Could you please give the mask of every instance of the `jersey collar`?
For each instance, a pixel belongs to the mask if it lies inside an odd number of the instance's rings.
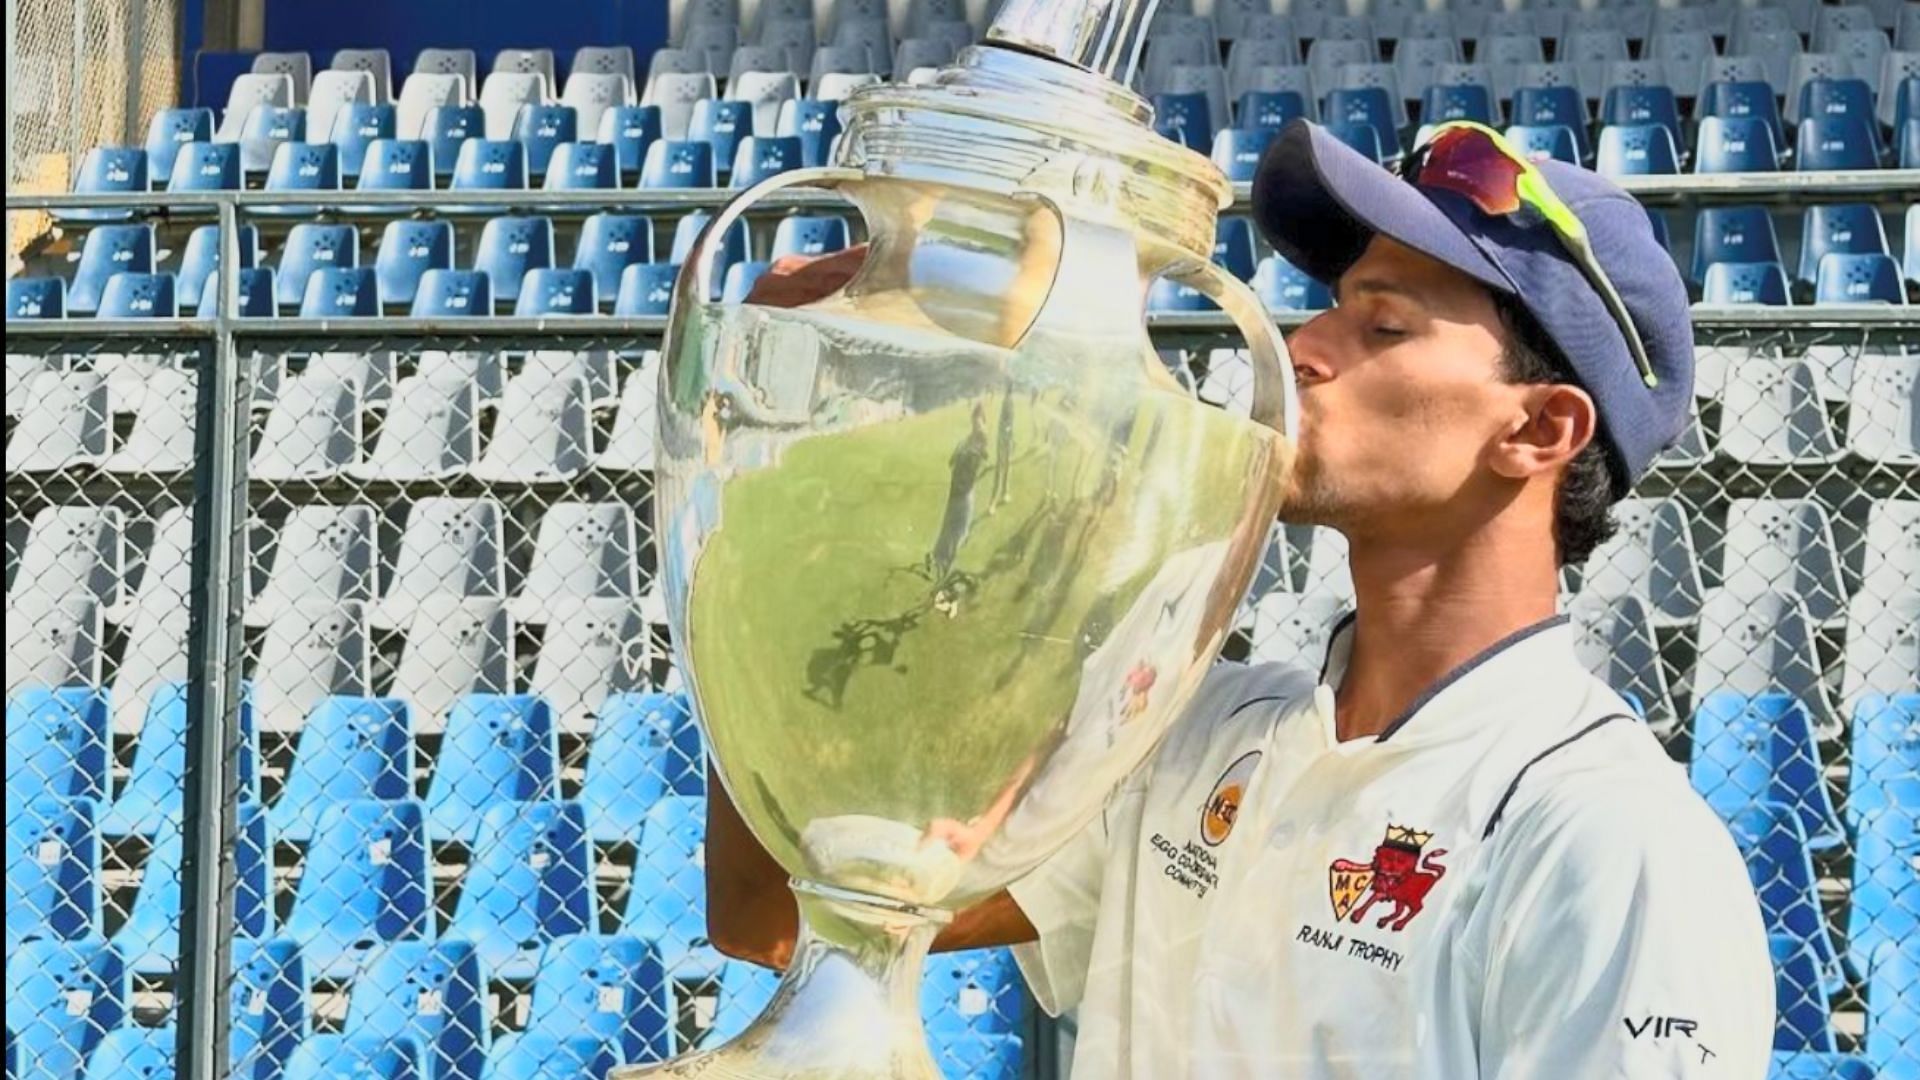
[[[1531,658],[1559,655],[1572,656],[1572,636],[1565,628],[1570,620],[1566,614],[1557,614],[1513,632],[1457,666],[1430,685],[1374,739],[1374,743],[1388,743],[1415,718],[1427,713],[1431,718],[1421,730],[1449,727],[1440,718],[1467,715],[1473,696],[1465,692],[1474,681],[1469,677],[1489,667],[1549,675],[1550,665],[1536,665]],[[1353,629],[1357,615],[1351,612],[1342,617],[1330,635],[1320,675],[1320,696],[1327,702],[1326,717],[1329,733],[1332,725],[1331,697],[1344,677],[1351,658]],[[1509,691],[1524,689],[1518,686],[1508,686]],[[1531,641],[1534,647],[1517,648]]]

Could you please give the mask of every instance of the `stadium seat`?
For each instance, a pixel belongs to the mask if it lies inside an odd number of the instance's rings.
[[[1638,714],[1660,733],[1670,732],[1677,722],[1659,652],[1658,639],[1644,598],[1631,594],[1612,597],[1584,591],[1565,606],[1577,633],[1576,652],[1586,668],[1634,704]]]
[[[803,146],[798,136],[749,137],[739,142],[730,174],[730,186],[737,188],[750,187],[768,178],[803,166]]]
[[[1868,981],[1867,1030],[1864,1049],[1866,1055],[1881,1071],[1878,1075],[1895,1080],[1906,1080],[1916,1045],[1920,1045],[1920,1005],[1916,1005],[1914,988],[1920,985],[1920,947],[1910,935],[1906,940],[1883,945],[1876,953]]]
[[[94,147],[87,151],[73,185],[74,192],[84,194],[146,193],[151,187],[147,151],[141,148],[121,147]],[[62,221],[83,222],[123,221],[132,218],[133,210],[103,209],[57,210],[53,216]]]
[[[1831,1004],[1820,963],[1811,946],[1798,939],[1779,935],[1768,935],[1775,972],[1775,993],[1777,1013],[1774,1047],[1776,1051],[1831,1053],[1835,1050],[1831,1019]]]
[[[526,270],[516,303],[515,315],[525,317],[536,317],[595,314],[598,307],[593,275],[588,271],[546,267]]]
[[[269,824],[276,842],[308,844],[332,804],[356,800],[403,800],[411,796],[414,759],[408,703],[402,699],[334,696],[322,700],[301,730],[298,745],[284,785],[269,813]]]
[[[395,135],[404,139],[432,139],[433,113],[445,109],[470,121],[470,137],[480,137],[484,130],[484,113],[472,101],[471,94],[478,86],[477,80],[462,72],[423,70],[417,68],[404,84],[395,107]]]
[[[828,163],[834,141],[841,134],[842,126],[838,116],[838,103],[811,99],[796,99],[780,104],[775,122],[774,133],[781,136],[793,136],[800,139],[803,165],[807,167],[820,167]]]
[[[376,521],[373,507],[365,505],[334,506],[321,504],[293,508],[276,529],[276,553],[265,581],[246,608],[244,619],[249,627],[263,628],[305,600],[370,602],[376,577]]]
[[[1695,693],[1705,701],[1695,712],[1695,782],[1715,805],[1730,807],[1753,801],[1778,801],[1799,809],[1813,849],[1826,850],[1838,842],[1839,828],[1822,780],[1814,736],[1831,737],[1838,729],[1815,655],[1810,623],[1800,602],[1776,592],[1748,598],[1717,589],[1702,606],[1701,647],[1695,673]],[[1713,745],[1712,731],[1742,732],[1737,740]],[[1759,787],[1753,779],[1769,761],[1768,788]],[[1710,768],[1713,781],[1701,779]]]
[[[722,960],[706,939],[704,870],[701,864],[705,826],[703,798],[666,795],[650,809],[642,829],[630,897],[622,925],[623,931],[656,944],[668,976],[676,981],[709,979],[720,975]]]
[[[1800,87],[1794,112],[1802,121],[1817,118],[1854,117],[1877,123],[1873,89],[1866,80],[1855,78],[1813,78]]]
[[[187,761],[187,734],[190,721],[187,708],[187,686],[183,681],[165,684],[152,693],[138,739],[130,774],[111,804],[99,817],[100,830],[106,837],[154,837],[180,822]],[[240,789],[245,799],[258,799],[258,748],[252,695],[243,692],[238,714],[238,731],[229,736],[238,744],[237,761]]]
[[[1915,859],[1920,857],[1920,828],[1908,806],[1868,814],[1859,819],[1855,839],[1852,886],[1847,922],[1848,962],[1857,974],[1868,977],[1885,948],[1914,940],[1920,935],[1920,875],[1915,872]],[[1910,995],[1920,984],[1905,987]]]
[[[474,843],[474,862],[466,875],[455,914],[441,933],[440,942],[465,941],[473,946],[490,977],[524,981],[534,976],[541,946],[563,937],[590,932],[595,925],[597,902],[593,889],[593,858],[581,805],[571,802],[512,802],[502,800],[484,807]]]
[[[445,742],[437,760],[425,803],[430,834],[434,840],[472,844],[481,830],[482,816],[496,803],[537,801],[558,796],[558,747],[552,708],[535,696],[521,695],[472,694],[457,702],[447,717]]]
[[[395,103],[374,101],[374,85],[370,73],[327,71],[317,77],[307,104],[307,124],[310,141],[341,142],[343,135],[362,144],[373,137],[394,137],[397,129],[398,112]]]
[[[1910,351],[1902,355],[1863,354],[1855,359],[1851,379],[1846,443],[1849,454],[1862,460],[1893,465],[1920,463],[1920,403],[1916,399],[1916,384],[1920,382],[1920,355]]]
[[[565,1041],[585,1037],[612,1048],[622,1062],[635,1063],[664,1060],[678,1051],[675,1028],[676,998],[655,945],[642,937],[579,935],[555,940],[545,948],[534,982],[525,1035]]]
[[[714,1022],[703,1042],[703,1046],[714,1046],[735,1037],[763,1012],[780,984],[781,978],[778,973],[749,962],[728,960],[722,969],[714,1011]]]
[[[1852,116],[1813,116],[1802,121],[1797,129],[1796,170],[1802,171],[1867,170],[1879,168],[1879,149],[1871,118]]]
[[[604,473],[620,474],[638,471],[650,472],[654,469],[655,411],[655,392],[658,381],[658,352],[648,352],[641,355],[640,362],[626,378],[611,435],[596,461],[596,468]]]
[[[473,946],[464,941],[406,941],[381,946],[355,979],[349,996],[346,1029],[359,1037],[383,1039],[394,1045],[410,1045],[419,1051],[422,1080],[480,1080],[489,1037],[485,977]]]
[[[1601,131],[1596,157],[1595,169],[1603,175],[1614,177],[1645,175],[1671,175],[1679,172],[1678,149],[1668,128],[1659,124],[1638,125],[1608,125]]]
[[[175,318],[179,315],[174,275],[165,273],[116,273],[109,277],[103,290],[96,316],[105,319]]]
[[[1146,307],[1149,314],[1156,313],[1207,312],[1218,310],[1212,300],[1193,286],[1165,277],[1154,279],[1147,294]]]
[[[19,804],[9,800],[6,833],[6,953],[11,958],[27,943],[42,940],[79,940],[99,934],[101,923],[101,854],[95,801],[32,796]]]
[[[230,1048],[234,1080],[278,1080],[306,1031],[308,981],[304,965],[294,944],[287,940],[238,938],[232,942],[232,959]]]
[[[514,1032],[497,1039],[489,1052],[482,1080],[603,1080],[621,1062],[612,1048],[587,1035],[564,1039],[545,1035]]]
[[[1734,499],[1728,509],[1722,560],[1724,585],[1754,595],[1771,587],[1799,598],[1815,622],[1832,623],[1844,617],[1847,595],[1842,582],[1841,560],[1829,516],[1819,502],[1810,499],[1790,500],[1759,498]]]
[[[358,478],[397,481],[445,479],[462,474],[478,457],[480,395],[476,370],[442,375],[418,374],[399,381],[381,428],[380,439],[365,463],[349,466],[346,472]]]
[[[426,1075],[418,1061],[418,1048],[409,1041],[391,1041],[377,1036],[327,1034],[308,1037],[290,1057],[284,1073],[284,1080],[426,1080]]]
[[[1888,254],[1891,250],[1878,210],[1870,204],[1853,203],[1849,204],[1822,204],[1808,207],[1803,214],[1802,241],[1797,281],[1810,285],[1817,280],[1822,257],[1828,254]]]
[[[1333,122],[1325,125],[1328,132],[1340,141],[1374,162],[1384,164],[1398,148],[1397,143],[1390,147],[1381,142],[1378,129],[1371,125],[1358,125],[1341,122]]]
[[[251,469],[253,478],[279,482],[326,479],[339,475],[357,460],[363,437],[362,388],[348,380],[320,374],[286,379],[279,390],[253,454]]]
[[[1678,107],[1673,90],[1665,85],[1626,86],[1617,85],[1607,90],[1602,106],[1600,120],[1607,125],[1657,125],[1666,130],[1676,148],[1683,144],[1684,137]]]
[[[1581,163],[1579,140],[1574,130],[1564,125],[1510,125],[1504,132],[1506,139],[1524,154],[1537,161],[1552,159],[1577,165]]]
[[[705,789],[704,753],[685,695],[660,693],[619,693],[610,696],[599,714],[579,799],[587,812],[587,822],[593,841],[604,843],[636,843],[649,808],[664,795],[702,796]]]
[[[1309,118],[1309,112],[1303,96],[1299,91],[1250,89],[1239,96],[1234,112],[1236,123],[1241,130],[1268,130],[1276,132],[1290,120]]]
[[[14,278],[7,281],[6,319],[62,319],[66,313],[66,281],[60,277]],[[8,379],[14,378],[10,369]]]
[[[1911,736],[1920,720],[1920,696],[1911,691],[1892,693],[1863,680],[1857,692],[1842,695],[1852,703],[1851,734],[1851,767],[1846,805],[1848,816],[1857,833],[1860,823],[1869,815],[1887,809],[1906,809],[1920,804],[1920,741]]]
[[[144,390],[126,441],[100,465],[103,470],[111,474],[148,476],[185,473],[192,468],[194,431],[199,407],[195,373],[171,368],[162,368],[146,375]]]
[[[1780,246],[1769,211],[1763,206],[1710,207],[1701,208],[1696,220],[1691,277],[1696,284],[1704,284],[1709,266],[1717,263],[1777,263],[1782,259]]]
[[[795,100],[814,100],[802,98],[798,76],[781,65],[775,65],[777,70],[737,71],[728,85],[727,99],[750,104],[753,117],[751,134],[789,134],[794,132],[777,131],[776,127],[782,115]],[[827,110],[837,132],[837,102],[816,102],[814,107]],[[750,49],[741,49],[742,55]]]
[[[660,113],[657,106],[622,106],[606,110],[601,115],[596,141],[613,147],[623,182],[637,178],[645,159],[648,147],[660,138]]]
[[[109,944],[97,938],[70,942],[43,940],[10,948],[6,966],[6,999],[11,1008],[7,1021],[10,1045],[30,1067],[20,1080],[78,1080],[85,1063],[105,1034],[121,1027],[128,1017],[130,989],[124,964]]]
[[[843,250],[850,245],[850,233],[846,219],[833,215],[820,215],[812,216],[796,214],[780,220],[776,228],[769,255],[774,260],[790,255],[817,256]]]
[[[1882,581],[1865,586],[1852,600],[1846,618],[1847,637],[1844,653],[1845,670],[1841,685],[1843,704],[1857,701],[1867,694],[1903,692],[1920,684],[1920,616],[1920,591],[1900,587],[1885,596]]]
[[[1425,123],[1439,123],[1456,120],[1469,120],[1490,125],[1496,121],[1489,87],[1482,85],[1453,85],[1432,85],[1424,92],[1421,115]]]
[[[704,99],[696,103],[689,123],[688,136],[690,140],[706,142],[712,146],[714,160],[723,171],[731,167],[738,147],[742,141],[754,134],[754,105],[748,101]]]
[[[495,599],[504,597],[505,551],[502,507],[490,498],[428,497],[414,503],[403,527],[398,556],[383,599],[376,607],[372,623],[385,630],[409,626],[426,598],[437,595]],[[416,728],[427,719],[416,715]]]
[[[374,268],[382,301],[405,308],[412,305],[418,295],[421,280],[428,271],[452,269],[454,236],[452,223],[444,220],[405,219],[389,222],[385,227],[376,252]]]
[[[1728,80],[1711,82],[1704,86],[1695,108],[1697,116],[1702,119],[1711,116],[1740,120],[1757,120],[1763,122],[1769,131],[1776,151],[1785,145],[1784,127],[1773,86],[1762,80]]]
[[[474,269],[486,273],[491,280],[491,295],[497,303],[512,304],[517,301],[523,280],[529,270],[548,268],[554,265],[553,227],[549,218],[529,216],[496,218],[488,220],[482,229],[476,251]]]
[[[525,147],[519,142],[468,138],[459,142],[450,186],[456,190],[522,190],[528,186],[528,161]],[[441,139],[433,138],[435,162],[441,160]]]
[[[1920,114],[1902,124],[1896,135],[1896,150],[1895,167],[1902,169],[1920,169]]]
[[[1221,216],[1216,223],[1216,236],[1212,257],[1213,262],[1241,281],[1249,281],[1256,270],[1255,233],[1252,221],[1248,218],[1237,216]]]
[[[1576,157],[1570,160],[1577,164],[1587,160],[1591,153],[1587,130],[1589,115],[1587,104],[1576,87],[1552,85],[1526,85],[1515,89],[1509,119],[1512,126],[1527,128],[1564,127],[1571,136]]]
[[[445,731],[448,714],[467,695],[511,693],[514,656],[513,626],[501,600],[435,595],[420,603],[408,628],[405,645],[394,679],[392,693],[408,702],[417,734],[436,735]]]
[[[226,106],[222,111],[218,128],[213,137],[220,143],[236,143],[242,141],[245,129],[258,109],[292,109],[296,107],[293,78],[283,73],[249,73],[237,76],[230,86]]]
[[[288,733],[299,730],[312,710],[330,695],[356,695],[366,693],[368,650],[364,603],[309,596],[294,602],[275,615],[266,627],[254,676],[260,730]],[[343,395],[341,405],[357,407],[357,398]]]
[[[306,860],[293,906],[281,933],[298,945],[311,978],[335,978],[355,972],[380,943],[431,938],[434,924],[423,814],[419,803],[354,800],[332,804],[323,817]]]
[[[281,251],[277,274],[278,304],[283,308],[296,308],[304,301],[308,277],[319,270],[330,268],[356,268],[359,264],[359,237],[357,228],[351,225],[302,223],[292,227]]]
[[[619,174],[617,154],[613,147],[599,143],[579,142],[562,144],[555,148],[549,162],[544,184],[546,190],[610,190],[618,187]]]
[[[485,138],[492,140],[516,139],[524,116],[530,108],[545,113],[551,101],[549,80],[540,72],[495,71],[483,78],[476,100],[485,117]],[[577,136],[577,118],[569,107],[566,123],[576,128],[572,136],[554,141],[573,141]]]
[[[108,279],[115,274],[126,273],[150,274],[155,268],[155,235],[153,226],[148,224],[103,225],[88,231],[82,243],[80,259],[66,290],[66,309],[70,315],[94,315],[99,308]]]
[[[384,103],[393,101],[391,56],[385,48],[349,48],[336,50],[329,64],[329,70],[344,71],[365,71],[372,77],[374,82],[374,99],[376,103]]]
[[[638,534],[629,508],[622,502],[563,502],[552,505],[542,518],[523,589],[511,608],[517,620],[544,625],[553,601],[568,598],[606,597],[623,598],[638,596]]]
[[[80,505],[45,506],[34,515],[24,546],[19,550],[10,602],[34,592],[52,601],[80,594],[109,605],[116,601],[124,573],[126,524],[124,514],[118,508]]]
[[[179,827],[162,829],[144,866],[139,891],[124,925],[112,936],[112,943],[133,975],[148,977],[165,977],[177,974],[181,966],[183,839]],[[238,937],[259,939],[270,933],[272,925],[272,848],[265,810],[256,802],[241,802],[237,809],[234,860],[233,928]]]
[[[1910,52],[1889,54],[1877,98],[1877,114],[1883,124],[1899,133],[1911,120],[1920,119],[1920,69],[1920,48]]]
[[[1244,129],[1236,128],[1224,129],[1216,133],[1211,152],[1213,161],[1232,182],[1243,183],[1251,182],[1261,154],[1277,133],[1277,128],[1256,127]]]
[[[1203,93],[1155,94],[1152,100],[1155,130],[1164,137],[1204,154],[1210,150],[1214,134],[1206,97]]]
[[[218,225],[207,225],[194,228],[184,246],[176,281],[177,291],[182,298],[193,298],[197,303],[220,264],[221,237]],[[244,269],[256,267],[260,257],[258,230],[254,225],[244,225],[239,228],[238,241],[239,266]]]
[[[212,111],[204,108],[164,108],[157,111],[149,122],[143,145],[148,157],[148,174],[151,183],[156,186],[173,175],[175,159],[183,147],[193,143],[212,144],[214,123]]]
[[[366,154],[358,175],[356,189],[364,191],[399,190],[431,190],[435,185],[434,157],[430,144],[423,140],[376,139],[367,145]]]
[[[1801,820],[1791,807],[1767,801],[1730,811],[1723,807],[1729,829],[1745,861],[1767,932],[1805,943],[1818,966],[1821,982],[1827,990],[1837,990],[1845,979],[1820,903],[1815,872]]]
[[[1581,593],[1609,597],[1635,596],[1645,600],[1657,626],[1689,625],[1698,617],[1702,596],[1700,567],[1687,508],[1680,500],[1670,498],[1661,500],[1625,499],[1615,506],[1616,533],[1593,551],[1581,573]]]
[[[6,740],[9,751],[6,767],[6,804],[12,821],[12,808],[40,798],[105,800],[108,789],[108,704],[104,690],[87,685],[27,686],[8,690],[6,709]],[[15,606],[16,617],[24,618],[28,612]]]
[[[316,319],[354,317],[373,317],[381,314],[381,300],[376,272],[373,268],[326,267],[316,270],[308,277],[306,291],[299,308],[299,317]]]
[[[1779,156],[1772,130],[1764,118],[1709,115],[1701,119],[1697,132],[1693,171],[1700,173],[1772,172],[1778,170]]]
[[[610,598],[554,600],[548,613],[550,621],[533,665],[530,689],[550,704],[563,734],[590,736],[599,712],[611,694],[643,689],[647,681],[647,628],[637,602]]]
[[[1336,89],[1329,92],[1322,101],[1322,114],[1327,124],[1373,128],[1385,159],[1391,159],[1399,155],[1398,125],[1392,114],[1392,103],[1386,90],[1378,87],[1355,89]]]
[[[492,437],[470,474],[477,478],[496,483],[537,483],[566,480],[588,467],[592,450],[591,395],[583,379],[536,370],[517,375],[507,383]]]
[[[23,395],[37,407],[24,410],[6,450],[6,468],[9,474],[55,472],[77,464],[101,461],[109,452],[112,419],[106,379],[98,373],[45,370],[32,377]]]
[[[535,178],[544,177],[556,146],[578,142],[580,134],[577,112],[570,106],[529,103],[519,107],[508,136],[525,147],[529,175]]]
[[[1708,266],[1702,285],[1702,302],[1712,304],[1783,306],[1791,304],[1786,272],[1779,262],[1717,262]]]
[[[1253,289],[1269,310],[1323,310],[1332,306],[1332,293],[1327,287],[1290,264],[1281,256],[1271,255],[1263,258],[1256,268],[1252,281]]]
[[[419,138],[428,144],[436,178],[451,179],[459,170],[468,142],[483,142],[484,116],[476,105],[436,106],[427,113]],[[524,187],[524,150],[514,153],[503,145],[495,144],[496,148],[489,151],[476,152],[465,187],[488,187],[487,154],[493,158],[495,179],[505,181],[504,171],[518,164],[520,181],[510,184],[502,182],[494,186]]]
[[[1817,303],[1880,303],[1903,304],[1907,301],[1901,282],[1899,264],[1889,255],[1881,253],[1830,253],[1822,256],[1817,264],[1815,298]]]
[[[279,147],[291,143],[305,143],[307,136],[305,109],[262,105],[253,108],[241,129],[238,140],[241,168],[244,173],[254,175],[267,171]]]
[[[616,296],[614,314],[618,316],[666,316],[670,308],[672,292],[679,270],[677,265],[669,263],[635,263],[624,268]]]
[[[716,185],[712,145],[706,142],[660,140],[648,146],[640,177],[640,187],[657,189],[710,188]]]
[[[662,72],[651,75],[642,102],[660,108],[662,137],[671,140],[687,139],[694,104],[700,100],[716,97],[716,81],[711,74],[703,71],[698,73],[684,73]]]
[[[1024,985],[1011,954],[1004,949],[975,949],[937,954],[928,960],[921,988],[921,1013],[927,1028],[937,1039],[940,1034],[971,1034],[977,1038],[1013,1035],[1021,1028],[1024,1014]]]
[[[569,77],[560,100],[562,105],[572,108],[576,113],[578,129],[582,137],[588,137],[598,132],[604,117],[612,110],[633,105],[634,101],[633,79],[631,74],[585,71],[576,69]]]
[[[124,1080],[135,1077],[145,1080],[173,1080],[177,1034],[172,1025],[161,1027],[128,1026],[103,1034],[87,1059],[84,1080]]]

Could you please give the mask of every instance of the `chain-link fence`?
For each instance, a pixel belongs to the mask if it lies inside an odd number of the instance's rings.
[[[575,1077],[707,1046],[744,1026],[771,992],[770,974],[722,959],[704,939],[704,759],[670,655],[649,529],[659,319],[516,319],[434,321],[218,319],[143,341],[132,323],[68,322],[64,339],[9,322],[7,486],[9,1050],[24,1077],[128,1076],[140,1062],[172,1061],[174,1024],[209,1024],[181,987],[211,977],[229,1033],[214,1076]],[[1920,1057],[1920,978],[1910,951],[1920,920],[1917,760],[1920,743],[1920,413],[1914,401],[1920,320],[1864,311],[1702,314],[1700,424],[1621,509],[1622,531],[1566,586],[1585,656],[1654,724],[1741,841],[1777,940],[1783,1050],[1856,1051],[1886,1062]],[[950,1077],[1051,1075],[1032,1045],[1034,1011],[1005,952],[935,958],[924,997],[929,1035]],[[1279,528],[1228,658],[1311,660],[1352,596],[1337,535]],[[1249,380],[1223,321],[1204,315],[1157,319],[1168,357],[1208,401],[1243,408]],[[266,311],[295,311],[312,293],[289,279],[317,234],[263,213],[226,250],[280,272],[234,283],[267,289]],[[194,856],[219,837],[232,958],[198,975],[177,942],[193,906]],[[257,207],[259,196],[187,198],[155,242],[183,264],[209,206]],[[403,217],[368,209],[320,219],[362,252]],[[579,247],[588,195],[543,208],[557,253]],[[479,266],[485,214],[453,211],[450,257]],[[666,238],[684,205],[622,210],[657,217],[643,257],[670,260]],[[202,512],[232,518],[224,564],[194,532]],[[211,759],[231,773],[209,796],[181,782]],[[223,487],[216,484],[223,416],[241,446]],[[201,594],[193,577],[225,567],[233,602]],[[768,253],[776,222],[755,220],[743,255]],[[193,702],[219,701],[227,677],[235,704],[216,725]],[[203,641],[212,622],[230,635],[235,669]],[[502,312],[522,281],[488,273]]]

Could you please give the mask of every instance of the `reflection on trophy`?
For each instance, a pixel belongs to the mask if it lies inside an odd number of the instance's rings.
[[[1155,746],[1217,655],[1266,538],[1290,460],[1295,396],[1282,346],[1251,291],[1210,263],[1215,217],[1231,190],[1208,159],[1153,135],[1147,105],[1124,87],[1153,4],[1126,0],[1012,0],[986,38],[929,86],[871,86],[849,100],[838,164],[771,178],[718,215],[686,262],[676,290],[660,395],[657,531],[675,646],[719,775],[756,837],[792,876],[804,924],[792,965],[767,1011],[731,1044],[622,1076],[937,1077],[918,1022],[919,968],[948,913],[1004,888],[1070,839]],[[790,185],[835,190],[864,215],[871,247],[859,273],[832,296],[795,308],[709,303],[723,235],[767,193]],[[1203,405],[1165,372],[1143,329],[1146,286],[1166,275],[1206,293],[1241,326],[1260,377],[1252,422]]]

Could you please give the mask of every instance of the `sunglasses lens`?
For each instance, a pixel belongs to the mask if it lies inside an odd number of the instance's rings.
[[[1496,215],[1510,214],[1520,209],[1519,180],[1523,167],[1483,132],[1470,128],[1456,128],[1439,133],[1429,142],[1414,181],[1418,185],[1449,190],[1468,198],[1485,213]]]

